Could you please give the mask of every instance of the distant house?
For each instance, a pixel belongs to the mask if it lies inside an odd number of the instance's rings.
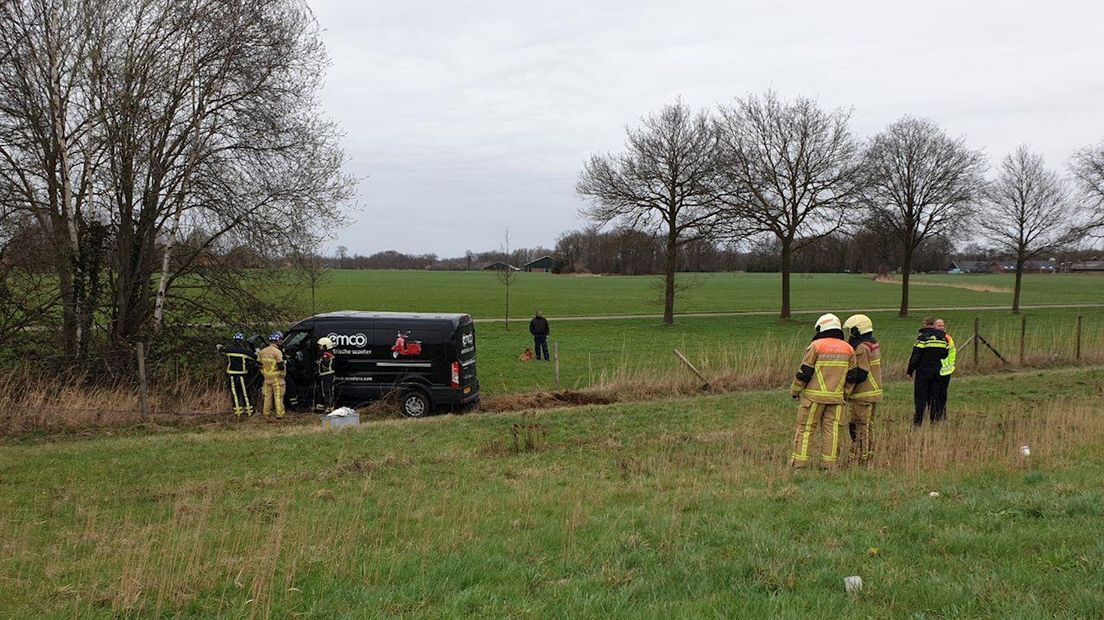
[[[556,266],[556,260],[549,256],[544,256],[523,265],[523,270],[527,272],[544,272],[549,273],[553,272]]]
[[[952,273],[978,274],[983,273],[991,273],[994,265],[993,261],[955,261],[949,266],[948,271]]]
[[[501,261],[495,261],[483,267],[483,270],[488,271],[520,271],[517,267],[513,266]]]
[[[1070,272],[1104,272],[1104,261],[1086,261],[1072,264],[1070,267]]]

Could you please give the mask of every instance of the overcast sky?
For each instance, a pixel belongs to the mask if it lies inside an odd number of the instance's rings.
[[[1073,150],[1104,139],[1104,1],[825,1],[790,2],[591,0],[582,2],[311,0],[333,61],[323,96],[325,111],[343,125],[350,172],[360,178],[355,222],[335,236],[329,246],[346,245],[352,253],[368,254],[387,249],[452,256],[500,247],[504,229],[510,228],[513,246],[552,246],[560,233],[584,225],[577,212],[585,205],[573,190],[580,168],[589,153],[619,150],[625,125],[679,96],[694,107],[707,107],[771,87],[787,98],[800,94],[816,97],[826,107],[854,107],[853,130],[864,138],[905,114],[927,116],[986,152],[994,162],[1020,143],[1029,143],[1054,167],[1063,167]]]

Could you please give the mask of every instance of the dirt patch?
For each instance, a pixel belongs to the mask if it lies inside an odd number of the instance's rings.
[[[484,397],[481,406],[482,411],[506,412],[523,410],[586,405],[606,405],[620,401],[616,396],[599,392],[566,390],[557,392],[537,392],[499,395]]]
[[[914,286],[938,287],[947,288],[956,288],[976,292],[1006,294],[1012,294],[1014,289],[992,285],[967,283],[927,282],[911,280],[909,285]],[[901,280],[895,277],[890,277],[880,276],[873,279],[875,282],[887,284],[901,284]]]

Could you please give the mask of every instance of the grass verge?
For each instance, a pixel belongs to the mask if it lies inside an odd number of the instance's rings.
[[[1098,482],[1104,473],[1103,370],[1081,368],[967,378],[952,383],[951,421],[938,428],[911,429],[908,385],[894,384],[878,424],[880,443],[875,470],[794,473],[785,468],[794,410],[778,390],[511,414],[378,422],[340,433],[299,428],[0,445],[0,616],[380,617],[389,615],[515,617],[1100,617],[1104,612],[1104,546],[1098,533],[1104,498]],[[867,586],[856,598],[844,594],[842,578],[861,574]]]

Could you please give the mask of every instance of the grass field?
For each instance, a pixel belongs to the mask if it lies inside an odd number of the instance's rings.
[[[752,392],[640,404],[374,423],[338,433],[291,429],[0,444],[0,617],[559,617],[1098,618],[1104,616],[1104,545],[1099,534],[1104,507],[1104,418],[1100,414],[1104,369],[1074,369],[956,380],[949,424],[916,432],[908,426],[908,384],[892,383],[879,425],[877,469],[794,473],[785,468],[794,407],[781,391]],[[844,594],[842,578],[859,574],[867,585],[857,598]],[[1028,460],[1018,455],[1021,444],[1032,446]]]
[[[484,390],[491,395],[554,388],[554,373],[548,365],[518,363],[517,356],[531,343],[526,326],[532,310],[539,307],[552,319],[552,340],[560,343],[562,388],[584,388],[616,377],[683,372],[671,350],[679,348],[701,366],[715,368],[727,362],[754,363],[754,359],[736,360],[738,351],[796,356],[810,337],[809,323],[823,310],[896,308],[899,302],[899,285],[875,282],[867,275],[825,274],[794,275],[794,321],[782,322],[771,316],[778,303],[778,274],[680,274],[680,278],[695,284],[678,304],[678,312],[767,312],[764,316],[680,317],[672,327],[662,327],[656,317],[597,321],[557,321],[562,316],[607,316],[661,313],[654,278],[566,276],[521,272],[511,294],[516,324],[486,323],[478,325],[479,370]],[[503,289],[491,272],[332,271],[318,296],[318,311],[353,309],[468,312],[478,319],[501,318]],[[1057,354],[1072,357],[1075,316],[1084,314],[1085,351],[1104,349],[1104,308],[1029,310],[1029,354],[1037,360]],[[916,276],[912,297],[914,307],[1007,306],[1011,303],[1012,276]],[[1090,274],[1029,275],[1025,279],[1024,304],[1104,304],[1104,277]],[[939,311],[950,323],[951,332],[964,342],[972,329],[973,317],[981,317],[986,338],[1010,359],[1018,353],[1020,320],[1004,310]],[[891,363],[901,364],[907,357],[922,311],[912,319],[898,319],[895,312],[871,313]]]
[[[680,318],[673,327],[663,327],[651,319],[552,322],[552,340],[559,343],[561,362],[561,387],[581,388],[628,375],[650,376],[686,373],[672,351],[678,347],[699,367],[711,370],[742,370],[730,366],[742,363],[749,372],[758,364],[775,364],[779,357],[790,362],[783,364],[787,375],[792,372],[812,334],[811,325],[817,314],[795,316],[793,321],[785,322],[766,316]],[[554,388],[554,373],[551,365],[539,362],[521,363],[516,360],[524,346],[533,346],[524,323],[507,331],[501,323],[477,325],[479,372],[484,389],[492,394]],[[1072,360],[1077,310],[1053,309],[1026,311],[1029,333],[1026,353],[1038,364],[1056,355]],[[964,343],[972,331],[973,317],[981,317],[983,336],[1013,363],[1017,362],[1021,319],[1004,311],[940,311],[958,341]],[[871,313],[888,367],[902,373],[915,339],[919,318],[899,319],[895,313]],[[1085,354],[1104,355],[1104,308],[1083,311],[1083,347]],[[988,369],[996,359],[983,347],[980,360]],[[963,351],[964,366],[969,368],[970,351]]]
[[[345,309],[434,312],[463,312],[478,318],[501,318],[504,314],[504,289],[492,272],[330,271],[318,292],[317,311]],[[524,318],[539,308],[551,317],[662,313],[661,290],[657,288],[657,278],[648,276],[575,276],[520,272],[511,289],[511,315]],[[716,274],[679,274],[679,282],[690,287],[676,303],[676,312],[778,311],[781,279],[778,274],[720,273]],[[898,284],[876,282],[867,274],[793,274],[793,310],[819,310],[825,308],[898,308],[900,291]],[[1011,306],[1012,275],[954,276],[914,276],[911,298],[914,307]],[[1030,274],[1025,277],[1023,304],[1104,304],[1104,276],[1096,274]],[[953,288],[931,284],[954,284]]]

